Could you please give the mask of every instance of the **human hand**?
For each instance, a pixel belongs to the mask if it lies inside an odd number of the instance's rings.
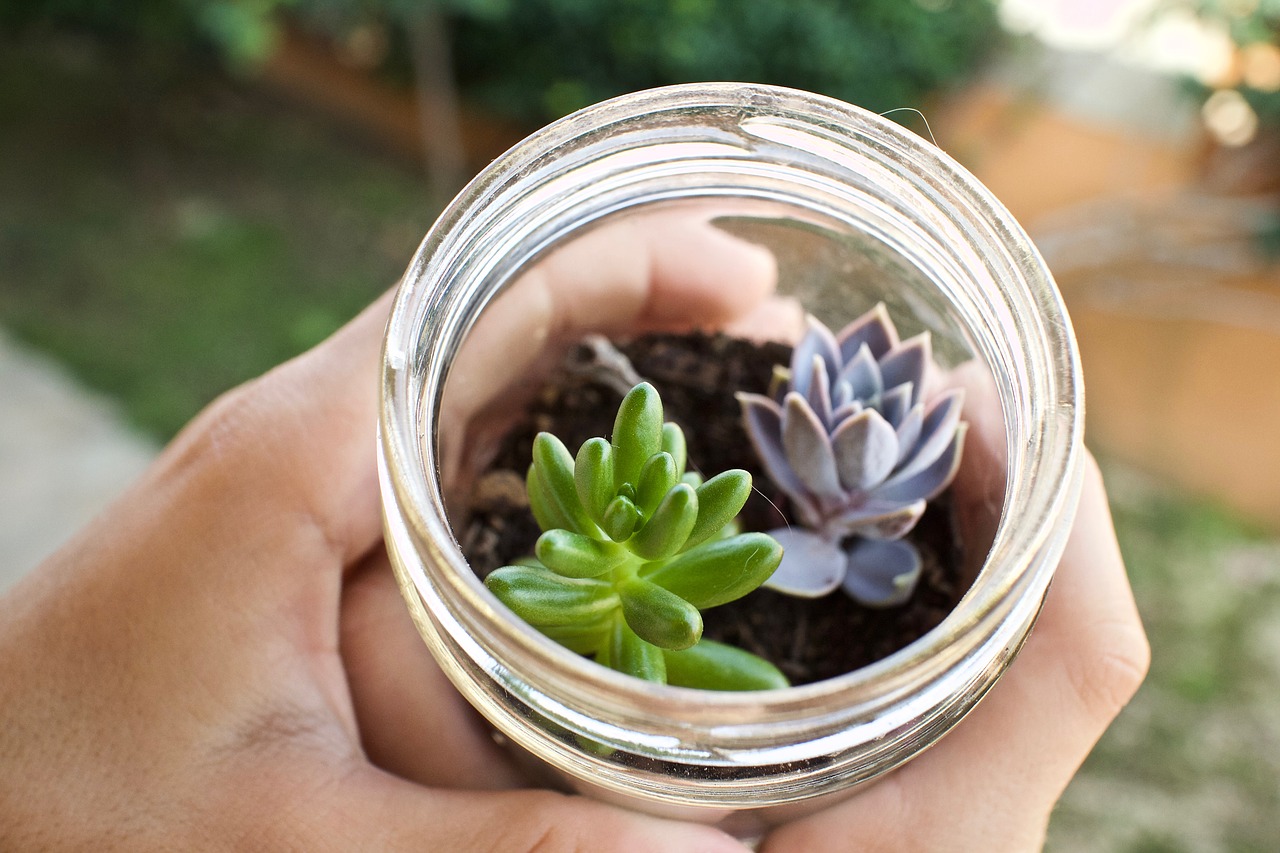
[[[762,843],[762,853],[860,851],[980,851],[992,853],[1041,850],[1051,810],[1093,745],[1139,687],[1148,667],[1149,650],[1117,545],[1101,476],[1093,457],[1087,455],[1083,490],[1077,516],[1038,621],[1015,662],[974,710],[931,749],[854,796],[816,814],[776,828]],[[970,423],[964,461],[954,486],[955,508],[963,527],[987,535],[1003,489],[1003,429],[990,380],[963,366],[949,380],[966,388],[965,417]]]
[[[489,850],[742,850],[741,845],[714,829],[638,815],[585,799],[529,789],[424,651],[395,588],[382,550],[374,454],[378,354],[388,303],[383,299],[314,351],[223,397],[192,423],[118,503],[0,601],[0,848],[8,850],[368,849]],[[570,255],[529,277],[528,292],[544,301],[522,318],[546,323],[546,334],[622,325],[721,324],[757,305],[773,285],[772,258],[705,225],[654,221],[638,231],[584,241],[581,249],[605,257]],[[594,295],[574,287],[586,274],[596,286]]]
[[[124,500],[0,604],[0,756],[11,773],[0,784],[0,846],[47,848],[249,847],[503,849],[742,849],[714,830],[645,818],[577,798],[529,790],[431,661],[408,619],[380,548],[371,442],[377,350],[386,305],[380,303],[319,349],[224,398],[187,430]],[[1079,524],[1044,616],[1022,657],[975,713],[935,749],[843,805],[775,830],[765,849],[1017,849],[1037,843],[1049,807],[1095,738],[1135,685],[1145,654],[1097,483],[1087,488]],[[575,289],[592,264],[545,267],[527,287],[546,301],[519,316],[552,335],[636,322],[660,327],[688,317],[718,325],[756,306],[772,284],[772,264],[731,240],[689,250],[706,233],[658,230],[648,239],[624,241],[641,255],[620,258],[607,243],[586,244],[611,261],[594,297]],[[489,347],[478,347],[468,371],[511,370]],[[485,400],[459,403],[458,417],[481,414]],[[1063,696],[1086,696],[1075,708]]]

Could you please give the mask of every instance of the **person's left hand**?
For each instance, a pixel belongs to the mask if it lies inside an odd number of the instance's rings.
[[[524,783],[426,654],[395,588],[382,550],[374,454],[378,352],[389,301],[383,299],[314,351],[224,396],[192,423],[120,501],[0,602],[0,849],[382,849],[491,850],[520,849],[742,850],[717,830],[637,815],[578,797],[519,788]],[[758,304],[773,287],[772,258],[705,225],[657,222],[615,246],[593,244],[609,263],[543,271],[531,279],[530,291],[548,300],[540,317],[562,329],[725,322]],[[596,277],[594,297],[564,286],[583,273]]]

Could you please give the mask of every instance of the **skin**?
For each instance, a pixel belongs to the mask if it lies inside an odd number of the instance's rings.
[[[0,848],[19,850],[261,849],[265,850],[742,851],[742,845],[714,829],[639,815],[577,797],[529,788],[437,669],[408,619],[382,550],[373,441],[379,349],[390,299],[383,298],[318,348],[223,396],[183,431],[135,486],[0,603]],[[763,850],[1027,850],[1040,846],[1049,810],[1079,763],[1143,678],[1148,652],[1115,543],[1100,479],[1091,465],[1081,511],[1040,624],[1012,669],[974,713],[938,746],[866,792],[821,813],[778,828],[763,841]],[[735,324],[760,328],[774,280],[772,258],[706,227],[654,222],[601,234],[532,273],[518,285],[521,308],[484,335],[522,329],[522,341],[550,341],[589,330]],[[500,336],[475,349],[461,369],[481,378],[538,353],[502,351]],[[460,402],[452,427],[484,414],[488,399]]]

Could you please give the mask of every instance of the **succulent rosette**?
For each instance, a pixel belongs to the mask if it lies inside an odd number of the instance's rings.
[[[819,597],[840,587],[864,605],[883,607],[905,603],[917,584],[922,565],[918,551],[902,538],[919,522],[928,501],[948,487],[960,464],[966,426],[960,419],[964,393],[956,388],[926,399],[926,380],[933,365],[929,332],[902,341],[884,306],[880,304],[836,334],[810,316],[807,332],[794,349],[788,370],[778,367],[770,395],[739,393],[746,431],[773,482],[789,496],[801,526],[769,531],[784,548],[783,561],[766,585],[797,596]]]
[[[752,490],[749,473],[735,468],[705,480],[697,472],[687,471],[684,432],[674,422],[664,422],[661,400],[654,386],[640,382],[626,395],[618,411],[611,442],[600,436],[583,442],[575,458],[558,437],[544,431],[536,436],[526,485],[531,509],[541,530],[533,557],[490,573],[484,583],[502,603],[543,634],[603,665],[649,681],[714,690],[755,690],[787,686],[786,677],[772,664],[744,650],[704,638],[701,611],[733,601],[758,588],[778,566],[783,549],[762,532],[739,532],[736,518]]]

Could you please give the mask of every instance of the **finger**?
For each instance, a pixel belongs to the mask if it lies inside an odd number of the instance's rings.
[[[489,305],[462,347],[455,364],[450,405],[452,420],[461,423],[511,385],[517,384],[547,350],[576,340],[588,333],[634,333],[660,328],[671,330],[721,325],[754,309],[776,286],[776,268],[771,252],[727,234],[703,218],[662,214],[630,219],[604,227],[572,242],[529,271]]]
[[[735,237],[715,226],[709,214],[663,213],[632,217],[591,232],[548,257],[529,275],[546,289],[553,307],[553,328],[575,337],[587,331],[632,333],[650,329],[679,330],[720,325],[755,306],[774,289],[777,267],[770,251]]]
[[[182,491],[183,502],[220,523],[220,542],[263,540],[283,545],[282,533],[293,543],[311,540],[312,563],[333,560],[344,566],[369,549],[380,537],[374,439],[377,400],[379,351],[391,298],[386,294],[318,347],[223,395],[196,418],[163,453],[148,477],[151,485],[174,486]]]
[[[545,791],[497,792],[463,792],[425,789],[369,768],[355,772],[315,810],[322,822],[318,828],[312,820],[290,839],[320,837],[323,849],[347,849],[473,851],[538,851],[544,853],[595,850],[625,853],[695,853],[743,853],[747,848],[723,833],[709,827],[664,820],[619,809],[592,800]]]
[[[408,780],[459,789],[499,789],[520,786],[524,780],[489,736],[486,725],[455,690],[427,650],[417,632],[397,588],[384,550],[378,549],[351,577],[343,590],[340,646],[364,749],[372,763]]]
[[[777,830],[765,850],[1039,849],[1053,804],[1103,731],[1136,690],[1145,674],[1149,652],[1115,538],[1099,472],[1090,458],[1079,513],[1039,622],[1019,657],[979,706],[936,746],[866,792],[834,808]]]
[[[968,425],[960,464],[951,491],[957,528],[964,534],[964,561],[961,577],[970,584],[976,578],[992,544],[1002,513],[1006,483],[1007,460],[1006,433],[1002,408],[994,379],[986,365],[975,359],[963,363],[939,378],[940,390],[958,388],[964,392],[963,419]]]
[[[441,409],[442,480],[449,486],[466,478],[458,466],[468,447],[478,445],[503,432],[532,387],[529,378],[545,370],[560,357],[564,347],[588,333],[637,333],[661,328],[670,330],[719,326],[746,315],[762,303],[776,286],[776,264],[770,251],[722,232],[705,213],[697,215],[665,213],[631,218],[598,229],[570,243],[534,267],[488,305],[457,354]],[[469,432],[469,424],[481,425],[475,432]]]
[[[199,681],[201,690],[183,697],[194,704],[220,690],[240,703],[278,678],[278,661],[266,644],[315,651],[336,649],[338,594],[343,566],[381,537],[373,444],[378,351],[389,300],[382,299],[315,350],[221,397],[184,430],[126,495],[69,543],[40,573],[46,592],[75,605],[48,610],[60,615],[94,647],[94,660],[128,662],[158,684]],[[112,612],[130,612],[130,629],[94,640],[88,633]],[[192,668],[192,660],[205,660],[203,668]],[[118,678],[121,691],[131,683]]]
[[[764,300],[748,311],[727,323],[724,330],[728,335],[758,342],[777,342],[792,346],[802,337],[806,329],[804,304],[793,297],[774,296]]]

